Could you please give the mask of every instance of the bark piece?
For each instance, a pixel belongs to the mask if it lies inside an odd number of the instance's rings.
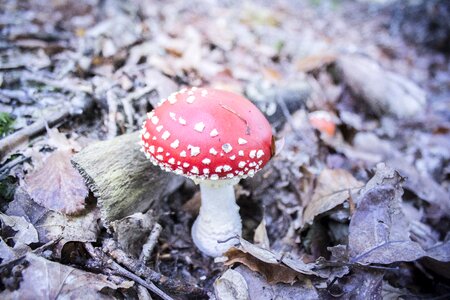
[[[183,182],[184,178],[165,172],[154,166],[151,163],[139,149],[139,136],[138,132],[120,136],[108,141],[97,142],[88,146],[72,158],[72,162],[82,175],[98,200],[102,218],[107,224],[112,221],[117,220],[134,213],[146,211],[157,201],[171,194]]]
[[[337,66],[345,81],[349,86],[353,93],[362,98],[375,114],[380,115],[387,113],[400,118],[411,117],[423,112],[426,104],[426,96],[424,90],[408,79],[398,74],[385,70],[374,61],[361,55],[343,55],[337,61]]]

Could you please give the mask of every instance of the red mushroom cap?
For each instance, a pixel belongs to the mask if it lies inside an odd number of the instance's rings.
[[[226,91],[214,89],[194,87],[190,89],[183,89],[171,95],[160,103],[158,107],[149,113],[141,132],[141,143],[143,151],[152,162],[167,171],[171,171],[191,178],[204,179],[224,179],[238,177],[252,176],[268,162],[272,155],[272,131],[270,125],[262,113],[247,99],[239,95]]]
[[[311,125],[311,126],[315,128],[321,132],[326,134],[331,137],[335,135],[336,129],[336,123],[334,119],[333,115],[326,111],[314,111],[309,114],[309,121]]]

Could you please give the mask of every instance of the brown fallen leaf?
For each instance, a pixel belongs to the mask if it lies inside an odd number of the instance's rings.
[[[312,224],[315,217],[330,210],[346,201],[351,195],[359,190],[363,185],[363,183],[357,180],[347,171],[343,169],[326,169],[319,175],[317,184],[310,203],[306,207],[304,214],[303,224]]]
[[[46,243],[58,239],[62,239],[66,242],[70,241],[91,242],[96,241],[100,229],[98,223],[100,216],[99,208],[94,208],[82,214],[74,216],[70,216],[54,211],[47,209],[33,201],[28,194],[23,188],[19,187],[15,193],[14,200],[10,202],[6,211],[7,215],[24,218],[28,222],[32,224],[37,231],[40,243]]]
[[[115,290],[119,288],[129,288],[134,284],[126,280],[119,285],[109,281],[106,275],[90,273],[47,260],[32,253],[28,253],[25,259],[29,264],[21,273],[22,280],[18,289],[13,291],[5,290],[0,294],[1,299],[110,299],[110,297],[100,292],[105,288],[109,288]]]
[[[367,264],[373,263],[384,264],[388,264],[401,261],[414,261],[426,255],[425,252],[418,243],[412,241],[409,236],[408,229],[408,223],[401,209],[401,198],[403,191],[400,184],[403,179],[395,170],[387,167],[383,164],[378,164],[376,173],[370,181],[366,184],[358,201],[356,210],[350,222],[349,229],[349,248],[350,260],[352,263]]]
[[[43,206],[50,209],[67,214],[76,214],[83,210],[85,206],[85,199],[88,194],[88,190],[81,175],[75,170],[71,164],[70,160],[72,153],[70,150],[57,150],[48,157],[42,167],[25,178],[26,185],[26,189],[34,201]]]
[[[310,72],[314,70],[318,69],[331,64],[335,62],[337,58],[336,55],[330,54],[319,54],[317,55],[313,55],[302,58],[297,61],[296,64],[297,69],[302,72]]]
[[[306,278],[293,284],[277,283],[279,284],[271,284],[266,281],[262,275],[252,271],[245,266],[241,265],[232,270],[233,278],[230,275],[226,276],[225,274],[229,274],[230,270],[226,271],[223,276],[218,279],[221,289],[216,289],[217,285],[215,283],[215,294],[218,299],[238,299],[261,300],[283,299],[286,300],[311,299],[319,299],[319,295],[317,290],[310,280]]]
[[[240,245],[229,250],[223,255],[227,257],[226,265],[230,265],[236,262],[242,263],[252,270],[265,276],[269,283],[276,283],[280,282],[287,283],[292,283],[299,277],[303,278],[305,274],[325,278],[339,278],[345,275],[349,272],[349,268],[345,265],[335,264],[331,263],[332,269],[328,262],[322,258],[313,263],[304,263],[301,258],[294,258],[288,252],[282,255],[274,252],[269,249],[265,249],[260,246],[252,244],[240,237]]]
[[[224,254],[228,259],[225,263],[225,265],[232,265],[236,263],[242,263],[250,269],[263,275],[269,283],[293,283],[297,280],[298,273],[282,265],[278,264],[274,264],[268,263],[258,259],[252,255],[241,250],[233,247]]]

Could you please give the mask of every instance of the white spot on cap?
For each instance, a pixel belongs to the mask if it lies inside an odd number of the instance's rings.
[[[159,153],[163,152],[163,148],[162,147],[158,147],[157,152]]]
[[[244,151],[243,150],[239,150],[238,155],[240,156],[244,156]]]
[[[179,144],[179,140],[177,139],[171,143],[170,146],[170,147],[174,149],[178,148]]]
[[[211,149],[210,147],[209,153],[213,155],[217,155],[218,152],[212,147]]]
[[[150,120],[154,115],[154,111],[150,111],[152,112],[147,113],[147,116]],[[144,122],[143,126],[145,124]]]
[[[258,159],[264,155],[264,154],[263,150],[258,150],[256,154],[256,156]]]
[[[190,164],[186,162],[184,162],[183,165],[183,167],[187,168],[187,166],[188,168]]]
[[[250,170],[249,170],[248,174],[249,176],[253,176],[255,173],[256,172],[252,169]]]
[[[205,89],[204,88],[201,92],[201,96],[205,97],[208,93],[209,92]]]
[[[171,94],[168,98],[169,103],[172,104],[176,103],[177,101],[176,94]]]
[[[244,138],[239,138],[238,140],[238,144],[241,145],[243,145],[247,143],[247,140],[243,139]]]
[[[244,161],[240,161],[238,165],[239,168],[243,168],[246,164],[246,162]]]
[[[168,163],[173,164],[175,164],[175,160],[173,157],[169,159],[168,162]]]
[[[186,98],[186,102],[192,104],[195,100],[195,96],[191,96],[193,95],[189,96]]]
[[[193,145],[188,145],[188,150],[190,150],[190,155],[193,156],[197,156],[200,152],[200,147],[192,146]]]
[[[180,152],[180,157],[186,157],[187,155],[186,154],[186,150],[185,152],[184,150]]]
[[[256,154],[256,150],[251,150],[249,154],[250,159],[251,158],[254,158]]]
[[[234,176],[234,174],[230,173],[228,175],[227,173],[227,178],[233,178]]]
[[[211,180],[218,180],[219,178],[220,177],[216,174],[212,174],[210,177]]]
[[[156,116],[152,116],[151,118],[151,122],[155,125],[157,125],[159,121],[159,118]]]
[[[163,140],[167,140],[170,136],[170,133],[167,131],[166,131],[161,135],[163,136],[161,136]]]
[[[222,145],[222,150],[226,153],[228,153],[232,151],[232,146],[228,143]]]
[[[155,157],[159,160],[163,160],[163,156],[162,155],[158,155]]]
[[[160,125],[156,127],[156,129],[158,132],[162,132],[160,131],[163,129],[163,125]]]
[[[215,170],[215,172],[219,172],[217,173],[222,172],[222,170],[223,166],[217,166]]]
[[[228,165],[224,165],[223,168],[224,171],[226,172],[232,170],[232,168]]]
[[[212,129],[214,130],[211,130],[210,135],[212,137],[214,137],[218,135],[219,134],[217,130],[216,129]]]
[[[235,155],[231,155],[233,156],[230,156],[230,160],[235,160],[236,156]]]
[[[145,139],[149,139],[150,137],[150,133],[149,132],[145,132],[144,137]]]
[[[186,120],[181,117],[180,116],[178,120],[181,125],[186,125]]]
[[[195,86],[191,88],[192,91],[196,91],[198,88],[199,87],[195,87]]]
[[[176,116],[176,114],[172,112],[169,112],[169,115],[172,120],[177,121]]]
[[[206,158],[202,160],[202,164],[203,163],[207,165],[211,163],[211,160],[208,158]]]
[[[199,174],[199,169],[195,166],[193,166],[191,170],[191,173],[195,174]]]
[[[154,145],[152,145],[149,147],[149,151],[153,154],[155,153],[155,149]]]
[[[204,174],[209,174],[210,170],[208,168],[204,168],[203,171]]]
[[[153,135],[152,140],[156,140],[157,139],[155,135],[154,137]]]
[[[195,124],[194,129],[199,132],[203,132],[204,128],[205,128],[205,124],[202,122],[198,122],[200,123]]]

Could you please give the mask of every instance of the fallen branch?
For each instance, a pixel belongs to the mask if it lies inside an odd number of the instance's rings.
[[[170,278],[155,271],[148,267],[143,263],[130,257],[122,250],[118,248],[116,242],[111,239],[104,241],[103,250],[106,254],[119,263],[138,276],[145,278],[146,281],[150,281],[173,293],[194,296],[207,296],[206,292],[198,286],[189,285],[188,283],[183,282]]]
[[[115,274],[129,279],[134,281],[144,287],[153,292],[165,300],[173,300],[173,298],[168,295],[157,287],[149,280],[144,280],[138,276],[127,270],[118,264],[118,263],[111,259],[104,257],[104,253],[100,250],[95,248],[89,243],[85,244],[85,248],[92,258],[98,262],[100,266],[106,267],[112,270]]]
[[[36,136],[45,130],[47,123],[50,127],[60,122],[70,116],[70,108],[64,108],[59,110],[47,117],[45,117],[22,129],[0,140],[0,161],[9,153],[13,151],[20,145],[28,141],[32,138]]]

